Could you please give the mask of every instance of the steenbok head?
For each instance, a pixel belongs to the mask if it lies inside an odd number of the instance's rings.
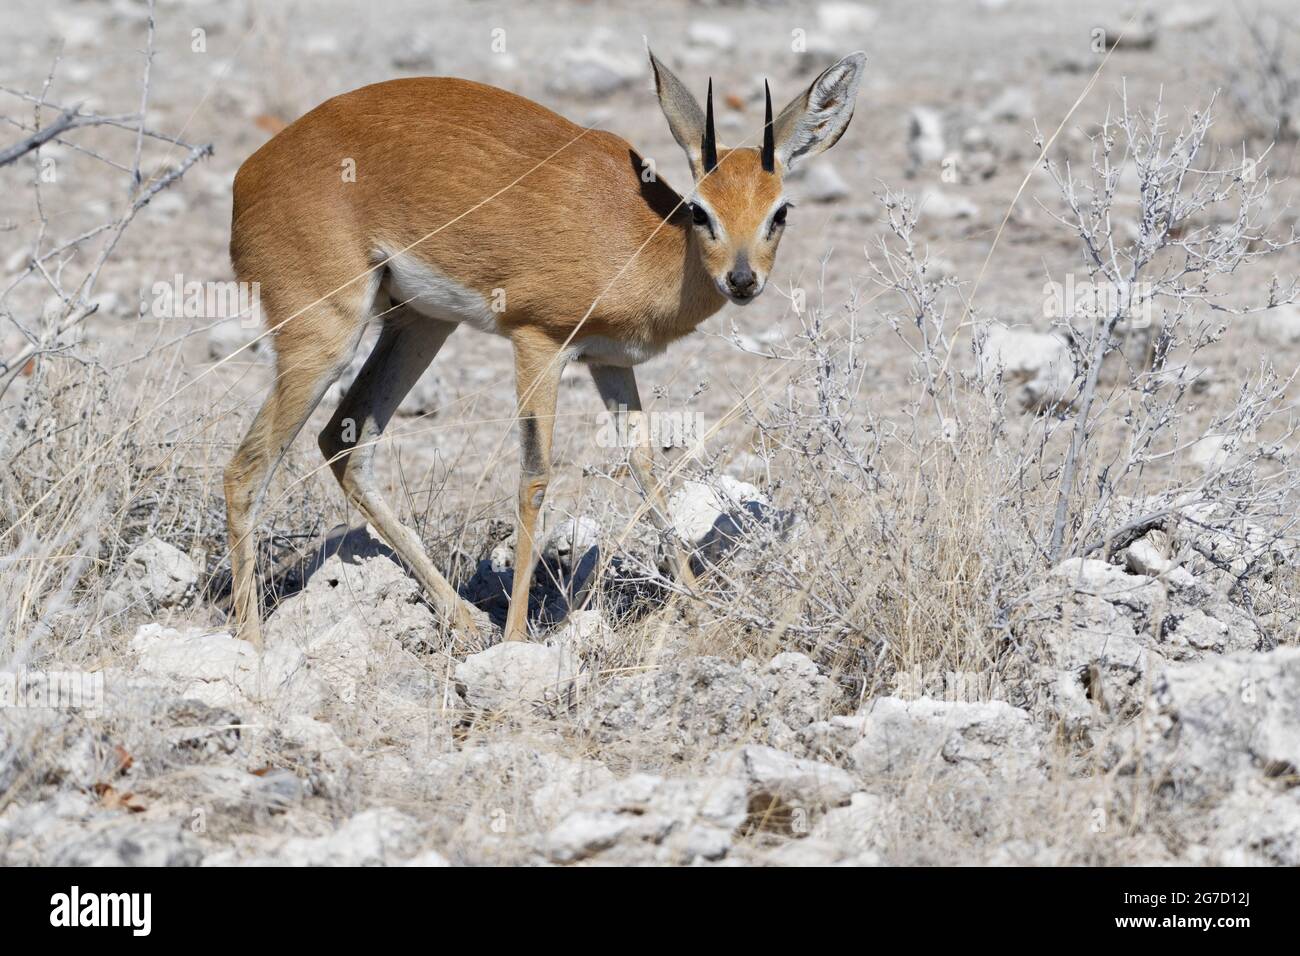
[[[791,203],[785,197],[782,178],[800,162],[833,146],[849,126],[866,60],[864,52],[854,52],[831,66],[773,118],[770,90],[766,89],[766,118],[761,147],[728,149],[716,140],[711,81],[704,111],[682,82],[656,58],[650,55],[659,103],[676,140],[688,157],[695,183],[689,199],[694,246],[719,292],[734,302],[746,305],[762,291],[771,271]]]

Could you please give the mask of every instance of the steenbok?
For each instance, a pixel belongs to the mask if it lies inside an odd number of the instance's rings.
[[[372,465],[377,442],[396,409],[459,324],[508,338],[513,346],[521,459],[515,576],[504,638],[524,639],[538,515],[548,483],[558,383],[567,361],[585,361],[603,402],[611,409],[641,409],[633,367],[660,353],[730,301],[746,305],[764,289],[787,220],[783,175],[840,139],[851,119],[866,56],[856,52],[836,62],[774,117],[769,92],[761,147],[728,149],[715,136],[711,88],[704,110],[672,72],[650,54],[659,103],[673,135],[688,157],[695,184],[687,199],[656,177],[636,150],[618,136],[577,126],[542,106],[500,89],[452,78],[403,79],[373,85],[330,99],[277,134],[242,165],[235,178],[231,254],[239,280],[260,283],[260,300],[274,337],[277,370],[273,387],[224,474],[235,613],[242,637],[261,645],[254,539],[257,510],[276,465],[319,400],[347,367],[369,321],[382,322],[379,340],[318,442],[344,492],[414,573],[450,625],[470,626],[471,611],[380,494]],[[647,446],[630,451],[631,469],[661,530],[670,526]],[[689,563],[677,552],[676,573],[689,585]]]

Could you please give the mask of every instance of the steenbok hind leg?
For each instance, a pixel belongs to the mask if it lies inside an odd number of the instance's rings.
[[[381,435],[403,398],[417,382],[456,325],[415,316],[405,310],[387,323],[374,349],[327,426],[319,435],[319,445],[346,495],[413,572],[440,611],[453,626],[463,630],[472,629],[473,611],[431,562],[416,534],[402,524],[380,492],[373,468],[374,455]]]
[[[264,494],[276,466],[318,402],[346,365],[362,330],[358,323],[355,334],[338,336],[320,335],[307,347],[302,340],[282,336],[277,358],[277,373],[271,392],[224,473],[224,487],[227,505],[228,542],[232,565],[232,605],[240,637],[261,647],[260,600],[256,579],[254,530]]]
[[[260,647],[260,600],[256,585],[254,530],[261,490],[270,470],[269,456],[265,452],[270,425],[274,417],[273,400],[268,399],[256,416],[247,434],[224,473],[224,488],[226,500],[228,541],[232,570],[232,608],[239,636]]]

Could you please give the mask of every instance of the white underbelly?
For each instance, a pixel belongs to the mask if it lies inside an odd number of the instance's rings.
[[[655,346],[644,343],[612,339],[604,336],[591,336],[582,339],[575,343],[573,357],[579,360],[600,364],[622,367],[633,367],[661,354],[664,350],[664,346]]]
[[[388,272],[387,284],[392,306],[403,304],[422,314],[442,321],[468,324],[482,331],[500,334],[501,328],[491,300],[434,269],[416,257],[406,253],[393,256],[386,264]]]
[[[392,306],[403,304],[422,314],[441,321],[468,325],[491,334],[503,334],[495,302],[438,271],[413,255],[404,253],[395,255],[387,261],[387,290]],[[625,367],[635,366],[662,353],[665,347],[599,336],[577,338],[568,349],[569,358],[593,363]],[[503,293],[501,312],[506,307]]]

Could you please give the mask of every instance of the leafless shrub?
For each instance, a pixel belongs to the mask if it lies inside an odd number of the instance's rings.
[[[1230,56],[1215,56],[1216,62],[1227,64],[1225,87],[1249,132],[1270,141],[1294,141],[1300,137],[1300,67],[1296,64],[1300,51],[1300,25],[1293,16],[1277,11],[1257,11],[1240,15],[1246,36]]]
[[[1094,136],[1090,165],[1081,183],[1070,163],[1046,158],[1043,165],[1061,190],[1067,212],[1051,214],[1078,236],[1089,295],[1071,304],[1062,323],[1073,344],[1080,381],[1075,413],[1065,425],[1067,443],[1060,465],[1045,556],[1051,561],[1094,548],[1098,522],[1116,492],[1132,478],[1140,484],[1160,461],[1177,458],[1195,440],[1179,434],[1179,413],[1199,372],[1192,363],[1199,352],[1225,333],[1226,319],[1295,301],[1298,280],[1272,275],[1265,294],[1251,303],[1223,280],[1297,244],[1295,232],[1278,240],[1269,237],[1265,214],[1271,182],[1257,159],[1215,155],[1207,139],[1212,122],[1210,109],[1191,113],[1182,129],[1174,131],[1160,102],[1149,115],[1130,109],[1125,93],[1119,117],[1108,117]],[[1215,434],[1256,436],[1264,421],[1285,403],[1285,385],[1265,368],[1256,382],[1245,386],[1236,407],[1215,426]],[[1120,347],[1119,334],[1142,337],[1136,362],[1127,354],[1128,369],[1107,392],[1101,386],[1104,361]],[[1186,488],[1209,498],[1225,478],[1226,461]],[[1135,178],[1136,208],[1126,216],[1116,198],[1125,174]],[[1264,448],[1232,463],[1236,477],[1273,456]],[[1057,426],[1044,420],[1048,433]]]
[[[998,397],[969,384],[950,361],[961,314],[960,287],[954,279],[940,277],[915,236],[917,211],[908,198],[888,190],[882,197],[889,235],[867,253],[869,293],[860,292],[839,310],[828,309],[819,291],[818,304],[799,311],[800,332],[771,356],[794,369],[785,387],[764,406],[752,409],[753,449],[774,479],[775,499],[798,516],[789,543],[776,542],[774,532],[755,529],[745,570],[709,597],[705,626],[724,631],[728,622],[748,628],[743,648],[758,657],[794,641],[827,665],[858,693],[889,692],[902,674],[989,671],[994,665],[1002,602],[1022,588],[1035,556],[1019,516],[1026,513],[1023,489],[1008,478],[1016,473],[999,438],[1003,413]],[[877,414],[868,396],[882,370],[868,364],[873,339],[897,336],[913,356],[903,380],[883,387],[903,389],[898,413]],[[867,304],[875,305],[876,318],[863,318]]]
[[[140,454],[133,431],[142,410],[115,394],[122,375],[80,346],[79,325],[97,311],[96,283],[126,230],[148,203],[211,152],[211,145],[191,145],[152,128],[148,122],[154,30],[151,5],[138,99],[135,110],[117,114],[91,112],[50,99],[62,55],[56,57],[40,89],[35,93],[0,87],[30,115],[2,114],[0,124],[23,135],[0,151],[0,172],[18,177],[31,196],[32,217],[20,230],[29,244],[24,263],[0,291],[0,320],[18,332],[25,343],[13,354],[0,356],[0,392],[5,424],[0,430],[0,456],[3,460],[3,509],[0,513],[0,574],[7,597],[0,615],[0,658],[24,655],[76,601],[83,575],[107,555],[111,562],[141,504],[130,497],[146,476],[132,468],[148,468],[149,456]],[[55,145],[75,153],[121,177],[120,191],[105,196],[113,210],[104,221],[60,235],[66,219],[56,220],[47,211],[44,186],[52,168],[42,153]],[[164,455],[161,474],[176,476],[177,461]],[[83,137],[91,130],[103,135],[93,141]]]

